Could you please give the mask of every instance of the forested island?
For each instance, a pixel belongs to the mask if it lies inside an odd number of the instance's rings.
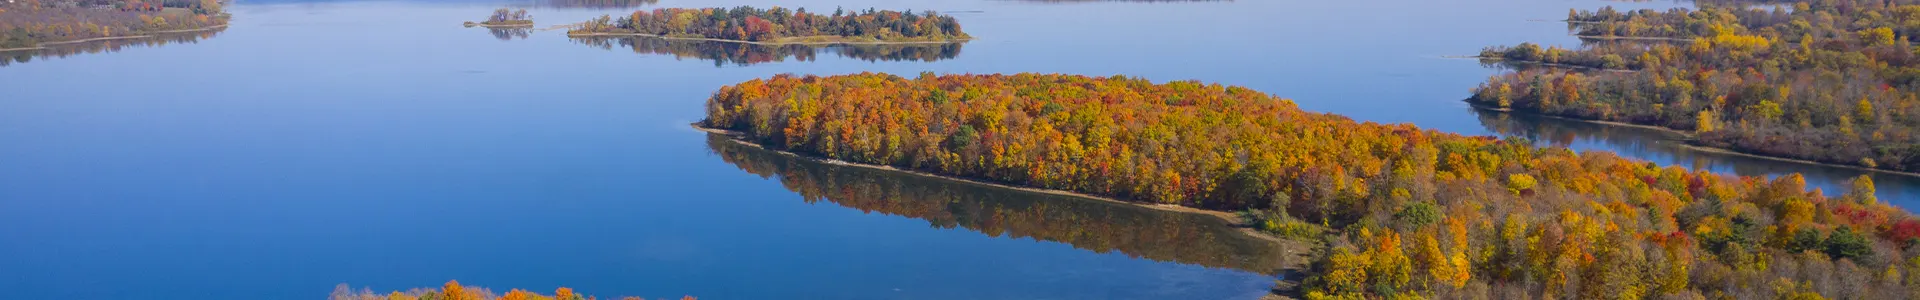
[[[796,44],[760,44],[697,40],[676,39],[642,36],[572,36],[574,42],[592,47],[610,50],[617,48],[628,48],[634,53],[645,54],[671,55],[677,58],[688,58],[714,61],[716,67],[731,65],[741,66],[784,61],[790,58],[801,61],[814,61],[822,52],[867,61],[918,61],[929,62],[957,57],[964,43],[862,44],[824,45]]]
[[[121,38],[139,38],[157,34],[208,30],[224,27],[229,19],[219,0],[18,0],[0,3],[0,51],[35,50],[55,45]]]
[[[368,288],[354,289],[344,283],[336,286],[329,296],[327,300],[495,300],[592,300],[597,298],[591,295],[580,294],[567,287],[559,287],[551,295],[520,289],[512,289],[502,295],[487,288],[474,286],[462,285],[456,281],[448,281],[440,289],[428,288],[414,288],[404,291],[392,291],[388,293],[377,293]],[[644,300],[644,298],[630,296],[617,298],[623,300]],[[697,300],[691,296],[684,296],[679,300]]]
[[[1869,0],[1820,0],[1770,8],[1702,5],[1701,9],[1645,10],[1622,13],[1609,9],[1569,13],[1570,28],[1584,36],[1631,37],[1682,40],[1686,42],[1618,43],[1574,49],[1544,48],[1531,44],[1489,48],[1481,54],[1486,58],[1610,70],[1604,73],[1548,69],[1528,70],[1495,76],[1474,90],[1468,101],[1480,106],[1581,119],[1655,126],[1689,133],[1694,144],[1749,154],[1875,169],[1910,172],[1920,171],[1920,56],[1916,56],[1913,38],[1920,30],[1920,6]]]
[[[524,9],[512,10],[505,8],[498,8],[486,20],[479,22],[466,22],[462,24],[467,27],[473,27],[477,26],[493,28],[510,27],[529,27],[535,25],[531,15]]]
[[[831,15],[814,14],[803,9],[793,10],[777,7],[766,9],[743,6],[732,8],[709,8],[695,9],[667,8],[636,12],[616,19],[604,16],[580,24],[568,34],[572,36],[611,36],[628,35],[773,44],[911,43],[942,43],[971,40],[953,17],[929,11],[923,13],[867,10],[850,12],[838,9]]]
[[[1063,191],[1135,202],[1246,212],[1275,235],[1320,241],[1301,292],[1308,299],[1415,298],[1777,298],[1897,299],[1920,296],[1920,257],[1911,249],[1920,232],[1920,220],[1875,198],[1872,180],[1860,176],[1844,194],[1832,197],[1807,186],[1801,176],[1743,177],[1657,165],[1601,151],[1578,152],[1558,147],[1536,147],[1529,141],[1443,133],[1410,126],[1358,122],[1342,116],[1302,111],[1290,101],[1246,88],[1186,81],[1158,83],[1138,78],[1039,74],[919,76],[915,78],[865,73],[826,77],[782,75],[723,87],[709,99],[707,118],[696,125],[730,133],[745,142],[816,158],[948,176],[952,178]]]

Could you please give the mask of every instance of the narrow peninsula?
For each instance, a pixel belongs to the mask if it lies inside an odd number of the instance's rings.
[[[695,9],[667,8],[636,12],[616,19],[609,16],[603,16],[577,25],[568,34],[575,37],[602,36],[645,36],[666,38],[733,42],[757,44],[875,44],[952,43],[971,40],[953,17],[929,11],[923,13],[873,10],[850,12],[838,10],[831,15],[814,14],[803,9],[793,10],[777,7],[763,9],[743,6],[734,8],[709,8]]]
[[[1500,298],[1773,298],[1778,295],[1824,295],[1835,298],[1895,299],[1907,296],[1904,280],[1879,274],[1920,272],[1909,249],[1920,236],[1920,219],[1875,198],[1872,180],[1860,176],[1843,195],[1831,197],[1807,185],[1800,175],[1744,177],[1656,165],[1607,152],[1536,146],[1529,141],[1437,132],[1408,125],[1358,122],[1343,116],[1303,111],[1290,101],[1247,88],[1187,81],[1156,83],[1142,78],[1044,74],[903,76],[864,73],[826,77],[783,75],[722,87],[708,101],[706,118],[696,125],[727,133],[742,142],[825,161],[862,165],[1162,206],[1169,205],[1242,213],[1271,234],[1320,243],[1295,294],[1310,299],[1410,298],[1463,299]]]
[[[1582,35],[1671,39],[1667,41],[1614,41],[1570,49],[1524,44],[1486,49],[1482,58],[1608,70],[1604,72],[1543,68],[1496,75],[1474,90],[1467,102],[1487,108],[1587,120],[1651,126],[1682,132],[1696,146],[1758,156],[1905,173],[1920,172],[1920,56],[1916,55],[1914,24],[1920,24],[1920,5],[1890,4],[1877,1],[1832,0],[1768,7],[1702,5],[1701,9],[1641,10],[1622,13],[1611,9],[1570,12],[1570,28]]]
[[[143,38],[158,34],[211,30],[226,27],[229,17],[219,0],[182,1],[134,0],[31,0],[0,2],[0,51],[38,50],[57,45],[115,39]]]

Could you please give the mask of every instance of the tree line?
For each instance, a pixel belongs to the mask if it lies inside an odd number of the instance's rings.
[[[344,283],[336,286],[329,295],[328,300],[596,300],[595,296],[578,293],[568,287],[559,287],[551,294],[541,294],[537,292],[519,289],[512,289],[502,295],[484,287],[462,285],[455,280],[448,282],[438,289],[430,288],[414,288],[403,291],[392,291],[384,294],[374,292],[369,288],[354,289]],[[628,296],[618,299],[625,300],[644,300],[644,298]],[[696,300],[691,296],[684,296],[679,300]]]
[[[915,61],[930,62],[957,57],[964,43],[910,44],[872,44],[823,46],[795,44],[770,45],[628,36],[613,37],[607,36],[576,36],[571,39],[576,43],[603,49],[628,48],[635,53],[648,54],[671,55],[677,58],[689,58],[713,61],[716,67],[728,65],[745,66],[757,64],[785,61],[790,58],[800,61],[815,61],[822,52],[868,61]]]
[[[533,24],[532,16],[524,9],[511,10],[507,8],[498,8],[484,21],[480,24],[495,25],[529,25]]]
[[[0,4],[0,49],[38,47],[44,43],[108,37],[140,35],[164,31],[197,29],[226,24],[228,18],[218,0],[185,1],[181,0],[155,1],[129,0],[19,0]]]
[[[1482,57],[1616,70],[1612,72],[1583,72],[1549,69],[1529,70],[1497,75],[1473,90],[1469,101],[1481,105],[1550,115],[1651,125],[1694,132],[1694,143],[1747,153],[1901,171],[1920,171],[1920,56],[1916,56],[1912,37],[1920,31],[1920,4],[1887,4],[1872,0],[1821,0],[1772,9],[1704,6],[1700,10],[1642,11],[1631,13],[1576,13],[1574,18],[1631,28],[1687,28],[1679,35],[1653,30],[1652,35],[1692,37],[1689,42],[1617,43],[1573,49],[1545,48],[1530,44],[1490,48],[1482,53]]]
[[[838,9],[830,16],[807,12],[804,8],[793,10],[777,7],[764,9],[742,6],[733,8],[703,8],[699,9],[663,8],[650,11],[638,11],[615,19],[605,16],[587,21],[569,34],[642,34],[672,37],[685,37],[750,41],[773,41],[789,38],[828,37],[855,38],[873,41],[948,41],[969,39],[953,16],[927,11],[921,13],[872,10],[848,12]]]
[[[1015,185],[1064,190],[1128,200],[1247,212],[1275,225],[1265,227],[1282,235],[1301,236],[1316,232],[1325,247],[1314,255],[1304,286],[1309,299],[1408,298],[1654,298],[1818,296],[1852,299],[1920,298],[1920,261],[1912,246],[1920,235],[1920,222],[1907,212],[1877,200],[1869,178],[1861,177],[1841,197],[1808,188],[1801,176],[1743,177],[1655,165],[1602,151],[1577,152],[1561,147],[1538,147],[1524,140],[1450,134],[1407,125],[1358,122],[1342,116],[1302,111],[1290,101],[1241,87],[1186,81],[1158,83],[1139,78],[1040,74],[919,76],[914,78],[866,73],[825,77],[782,75],[723,87],[710,98],[703,126],[738,132],[742,138],[768,147],[821,157]]]

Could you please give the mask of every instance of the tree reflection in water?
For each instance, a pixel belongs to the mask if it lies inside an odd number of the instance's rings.
[[[1280,272],[1288,258],[1276,243],[1245,235],[1221,219],[1208,215],[1162,211],[1125,204],[1027,192],[860,167],[827,164],[737,143],[725,135],[709,134],[708,147],[725,161],[745,171],[766,178],[777,178],[787,189],[797,192],[809,203],[824,201],[859,210],[922,219],[939,228],[962,228],[996,237],[1023,238],[1069,244],[1077,248],[1102,253],[1118,251],[1131,257],[1273,274]]]
[[[1878,198],[1906,207],[1920,204],[1912,202],[1920,198],[1920,177],[1864,171],[1855,169],[1805,164],[1699,150],[1687,146],[1685,136],[1667,131],[1603,124],[1520,113],[1509,113],[1477,108],[1467,108],[1487,130],[1505,136],[1523,137],[1541,144],[1579,149],[1595,149],[1609,151],[1666,164],[1675,164],[1695,170],[1709,170],[1747,176],[1768,176],[1800,172],[1811,186],[1820,187],[1831,196],[1843,193],[1852,178],[1868,173],[1876,183]]]
[[[533,31],[532,28],[524,27],[491,27],[487,30],[497,39],[504,41],[510,41],[514,39],[527,39]]]
[[[202,31],[161,34],[148,37],[136,38],[102,40],[77,43],[53,45],[34,50],[6,51],[0,51],[0,66],[7,66],[17,63],[27,63],[37,59],[62,58],[79,55],[117,52],[128,49],[165,46],[171,44],[190,44],[214,37],[224,31],[226,26]]]

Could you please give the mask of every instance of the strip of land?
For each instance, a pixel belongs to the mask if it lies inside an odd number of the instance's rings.
[[[1520,114],[1564,120],[1590,123],[1610,126],[1638,128],[1658,131],[1680,137],[1681,145],[1690,150],[1771,160],[1785,162],[1840,168],[1862,171],[1916,177],[1920,177],[1920,173],[1872,168],[1850,165],[1827,163],[1808,160],[1748,153],[1730,149],[1701,145],[1697,144],[1697,138],[1693,133],[1659,126],[1638,124],[1610,121],[1585,119],[1538,113],[1480,105],[1468,101],[1470,106],[1479,109],[1514,114]]]
[[[1605,40],[1633,40],[1656,41],[1667,41],[1690,42],[1695,39],[1688,38],[1658,37],[1632,36],[1612,36],[1590,35],[1575,35],[1576,37],[1584,39]]]
[[[148,32],[140,35],[101,37],[84,39],[61,41],[46,42],[40,43],[34,47],[6,48],[0,48],[0,52],[35,50],[46,49],[48,46],[110,40],[127,39],[150,38],[157,34],[171,33],[194,32],[217,29],[226,27],[226,24],[210,26],[200,28],[158,31]]]

